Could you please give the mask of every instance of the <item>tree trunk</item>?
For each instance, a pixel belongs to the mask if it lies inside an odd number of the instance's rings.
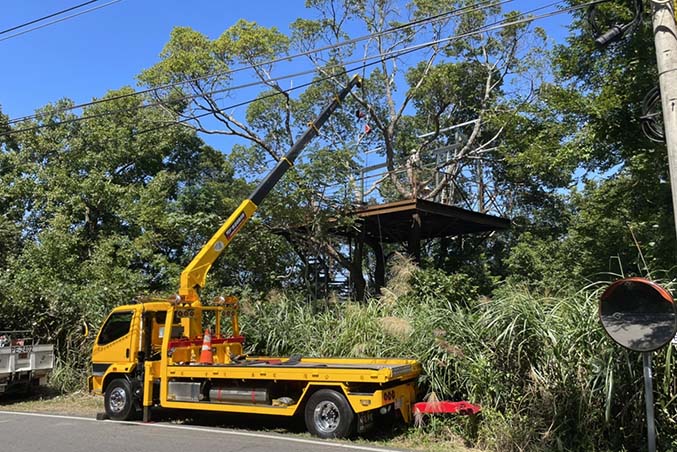
[[[420,263],[421,253],[421,220],[420,215],[416,213],[412,215],[412,220],[411,227],[408,240],[407,251],[408,255],[413,259],[416,264]]]
[[[365,234],[365,229],[361,228],[360,234],[356,237],[354,251],[350,265],[350,276],[354,296],[357,301],[364,301],[366,294],[366,283],[363,272],[362,265],[364,252]]]
[[[383,252],[383,248],[381,244],[378,240],[368,240],[367,243],[373,251],[375,259],[374,278],[374,293],[379,293],[381,288],[385,285],[385,258]]]

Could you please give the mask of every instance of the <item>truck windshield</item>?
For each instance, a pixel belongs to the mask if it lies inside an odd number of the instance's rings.
[[[97,341],[98,345],[104,345],[114,341],[124,336],[129,332],[133,315],[133,312],[117,312],[112,314],[111,314],[102,328]]]

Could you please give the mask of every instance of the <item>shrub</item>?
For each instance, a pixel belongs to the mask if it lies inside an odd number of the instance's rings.
[[[481,405],[483,410],[478,426],[458,417],[446,421],[468,441],[491,450],[508,451],[581,450],[639,450],[645,443],[640,356],[621,350],[606,337],[597,321],[597,302],[600,292],[594,289],[548,297],[523,286],[505,285],[496,290],[491,298],[479,298],[469,278],[464,275],[446,275],[437,270],[416,270],[411,275],[410,290],[394,299],[391,292],[362,304],[347,302],[310,304],[299,294],[276,294],[272,299],[247,302],[249,312],[243,319],[252,352],[287,355],[294,353],[317,356],[360,356],[417,358],[425,370],[419,381],[423,390],[442,399],[465,399]],[[673,413],[677,390],[672,375],[673,350],[671,346],[654,355],[657,424],[662,441],[669,443],[677,434]]]

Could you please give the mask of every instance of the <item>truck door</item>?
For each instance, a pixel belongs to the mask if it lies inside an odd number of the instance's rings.
[[[138,334],[133,334],[135,330],[132,326],[140,320],[135,319],[135,311],[116,311],[111,314],[102,327],[96,339],[92,355],[93,373],[94,377],[103,375],[112,363],[121,364],[135,362],[138,349]]]

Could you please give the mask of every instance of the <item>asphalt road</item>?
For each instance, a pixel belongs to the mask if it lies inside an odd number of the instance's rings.
[[[102,421],[85,418],[34,413],[0,412],[0,450],[10,452],[155,452],[262,452],[266,451],[285,452],[343,452],[347,451],[366,452],[392,452],[390,449],[264,433],[232,430],[221,428],[186,426],[164,423],[141,423]]]

